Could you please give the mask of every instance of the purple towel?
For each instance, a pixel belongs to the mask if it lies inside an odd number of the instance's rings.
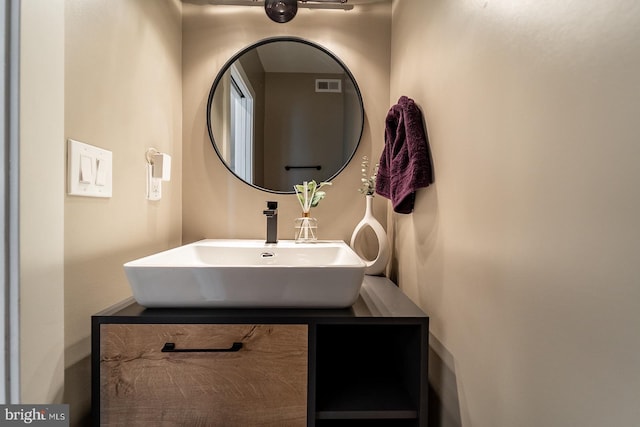
[[[376,192],[392,201],[394,212],[407,214],[413,211],[416,190],[432,183],[432,168],[427,145],[427,138],[423,124],[421,112],[412,99],[403,95],[395,106],[391,107],[386,118],[385,129],[385,145],[380,160],[376,183]]]

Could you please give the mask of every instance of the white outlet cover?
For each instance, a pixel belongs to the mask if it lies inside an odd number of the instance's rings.
[[[68,138],[68,195],[91,197],[108,198],[112,197],[112,152],[104,149]]]

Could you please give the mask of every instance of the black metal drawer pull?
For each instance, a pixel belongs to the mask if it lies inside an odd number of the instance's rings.
[[[239,342],[234,342],[230,348],[212,349],[177,349],[175,343],[168,342],[163,345],[161,352],[237,352],[243,348],[243,343]]]

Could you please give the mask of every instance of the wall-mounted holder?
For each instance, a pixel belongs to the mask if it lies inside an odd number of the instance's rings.
[[[162,181],[170,181],[171,165],[171,156],[160,152],[154,148],[148,148],[146,153],[147,166],[146,164],[147,185],[146,198],[153,201],[160,200],[162,196]]]

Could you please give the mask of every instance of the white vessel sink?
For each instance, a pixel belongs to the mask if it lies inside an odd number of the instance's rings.
[[[227,240],[207,239],[125,263],[124,268],[135,298],[140,305],[150,308],[157,307],[214,307],[227,308],[272,307],[295,308],[343,308],[351,306],[357,299],[364,276],[365,264],[348,245],[341,241],[331,241],[316,243],[296,243],[292,241],[279,241],[276,245],[257,240]]]

